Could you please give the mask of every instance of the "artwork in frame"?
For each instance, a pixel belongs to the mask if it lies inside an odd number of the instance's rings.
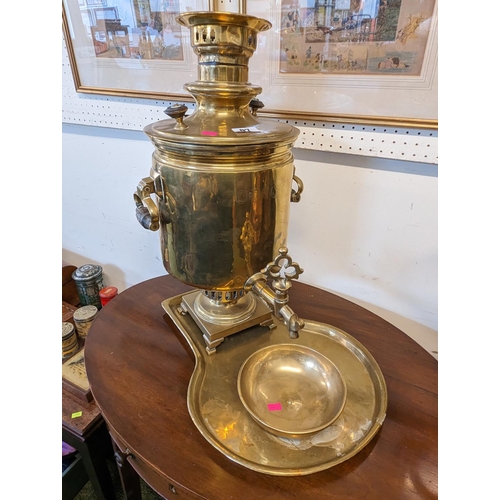
[[[85,0],[62,0],[63,30],[77,92],[97,94],[162,99],[192,100],[191,96],[183,89],[184,83],[197,80],[197,59],[190,46],[189,31],[174,20],[181,12],[208,10],[208,0]]]
[[[250,77],[252,82],[257,82],[264,88],[261,98],[266,107],[261,111],[271,114],[305,119],[326,120],[426,128],[437,128],[437,89],[438,85],[437,46],[437,0],[268,0],[247,3],[247,13],[270,20],[274,27],[260,35],[259,46],[251,62]]]
[[[262,86],[261,99],[265,106],[260,113],[275,117],[426,128],[437,128],[438,48],[437,0],[254,0],[238,2],[247,14],[268,19],[274,26],[259,35],[257,49],[250,61],[250,82]],[[197,80],[196,57],[190,47],[188,30],[176,23],[175,18],[181,12],[212,9],[219,3],[212,0],[84,0],[63,0],[63,26],[77,92],[161,99],[191,100],[191,96],[183,89],[184,84]]]

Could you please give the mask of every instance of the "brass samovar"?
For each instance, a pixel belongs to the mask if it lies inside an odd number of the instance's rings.
[[[155,146],[150,175],[141,180],[134,195],[137,219],[147,230],[160,230],[163,264],[170,275],[196,290],[166,299],[160,304],[194,352],[196,362],[187,393],[188,411],[199,431],[213,446],[230,459],[255,471],[276,475],[304,475],[328,468],[355,455],[373,438],[384,420],[387,403],[385,382],[376,362],[358,341],[335,327],[299,318],[288,305],[290,284],[304,271],[288,255],[287,240],[290,204],[300,200],[303,186],[295,171],[291,149],[300,132],[290,125],[259,116],[261,87],[248,83],[248,61],[257,47],[257,34],[272,27],[268,21],[248,15],[219,12],[195,12],[179,15],[178,22],[190,30],[191,44],[198,57],[198,81],[184,85],[197,102],[190,116],[186,105],[174,104],[165,111],[170,118],[148,125],[144,130]]]
[[[248,83],[248,61],[257,46],[257,34],[271,27],[269,21],[246,15],[217,12],[198,12],[181,15],[177,21],[190,29],[192,46],[198,57],[198,81],[184,86],[196,99],[196,110],[186,117],[187,105],[172,105],[165,112],[173,119],[160,121],[146,127],[145,132],[156,146],[150,176],[142,180],[135,195],[138,219],[145,228],[152,230],[160,229],[163,263],[169,274],[181,281],[202,290],[184,297],[182,306],[194,319],[203,332],[208,351],[212,352],[229,335],[258,324],[272,323],[270,306],[289,324],[291,336],[295,338],[302,324],[287,306],[286,290],[271,291],[263,287],[261,270],[276,257],[289,260],[286,249],[290,202],[299,201],[303,183],[295,176],[291,148],[300,131],[289,125],[258,117],[257,110],[264,105],[256,98],[263,88]],[[253,288],[261,293],[246,293]],[[150,197],[156,194],[157,204]]]

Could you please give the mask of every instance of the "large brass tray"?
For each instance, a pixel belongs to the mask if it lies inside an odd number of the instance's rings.
[[[179,307],[182,295],[163,300],[162,305],[195,354],[195,367],[188,387],[187,402],[189,413],[195,425],[207,441],[228,458],[250,469],[271,475],[288,476],[311,474],[334,466],[352,457],[370,442],[384,422],[387,405],[387,391],[383,376],[377,363],[368,351],[352,336],[330,325],[307,320],[298,340],[292,342],[318,351],[335,365],[344,379],[346,387],[346,400],[342,411],[332,424],[317,433],[303,437],[282,437],[268,432],[252,418],[240,400],[237,389],[238,374],[241,366],[253,353],[264,347],[281,344],[290,344],[288,329],[276,320],[277,328],[271,330],[267,327],[257,326],[228,337],[218,346],[215,354],[209,355],[201,332],[189,315],[181,314]]]

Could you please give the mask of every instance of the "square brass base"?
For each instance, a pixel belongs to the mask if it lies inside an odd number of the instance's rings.
[[[225,337],[244,330],[253,326],[260,325],[272,326],[273,323],[271,310],[263,300],[259,296],[254,295],[256,302],[256,308],[252,316],[241,322],[228,325],[210,323],[199,317],[195,312],[194,303],[198,295],[204,292],[198,291],[194,291],[183,295],[180,307],[184,313],[188,313],[196,323],[203,335],[206,345],[207,352],[210,354],[214,353],[217,346],[222,343]]]

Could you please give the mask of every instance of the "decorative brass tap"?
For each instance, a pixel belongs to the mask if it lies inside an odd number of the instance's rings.
[[[273,309],[274,315],[278,318],[282,319],[287,326],[291,340],[299,338],[299,332],[305,325],[304,321],[298,317],[296,313],[288,306],[289,297],[288,292],[292,285],[291,280],[296,279],[304,272],[297,263],[293,262],[286,247],[279,248],[279,255],[260,272],[249,277],[245,284],[245,290],[254,292],[264,299]],[[273,278],[272,285],[273,290],[265,283],[269,278]]]

